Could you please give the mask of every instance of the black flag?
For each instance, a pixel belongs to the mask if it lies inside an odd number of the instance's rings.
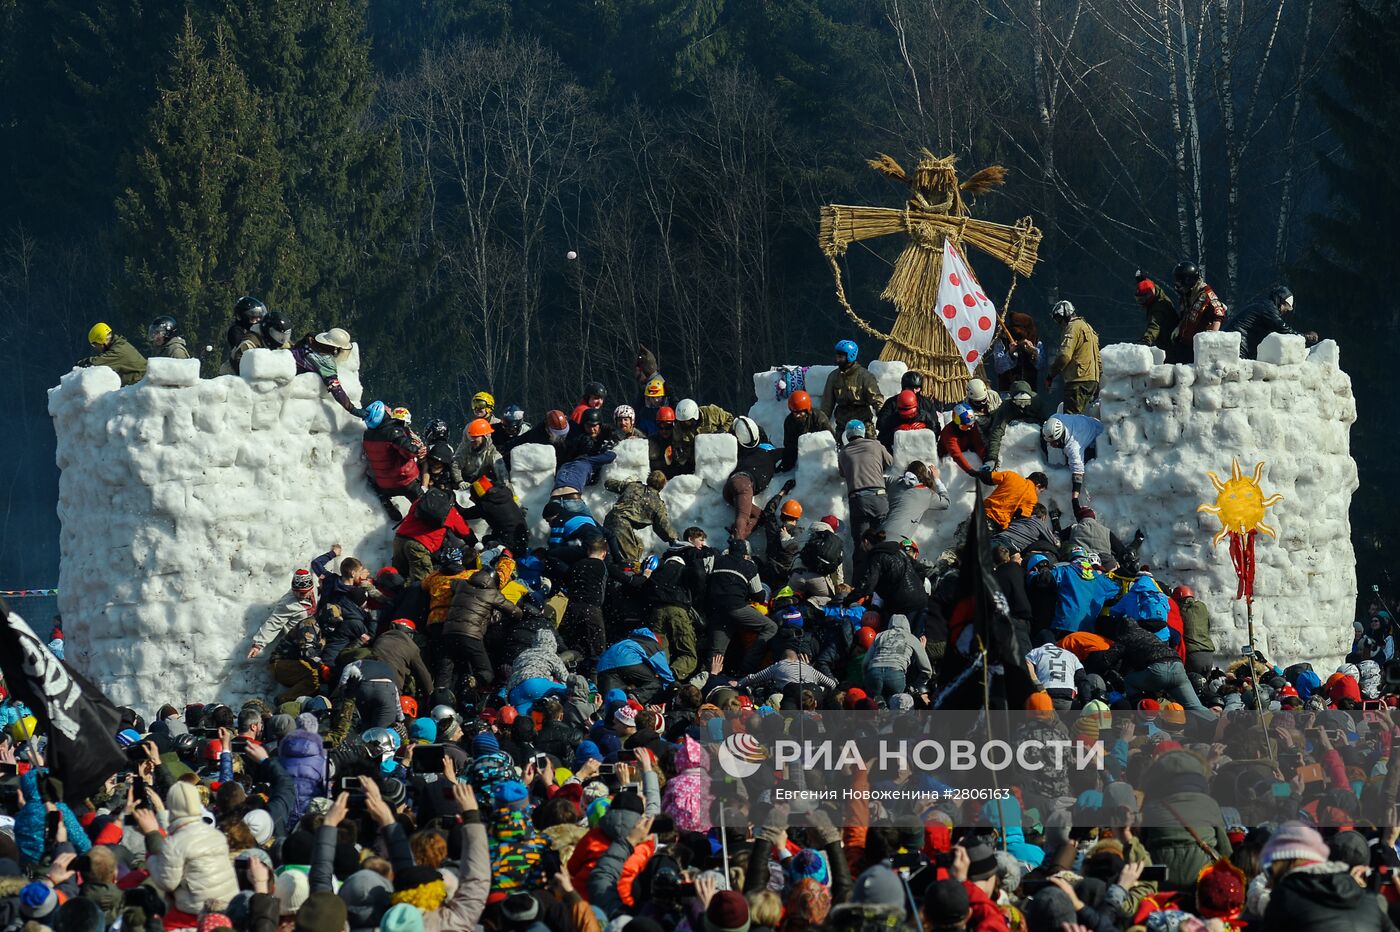
[[[939,690],[935,695],[935,707],[951,709],[976,709],[989,704],[998,708],[1023,709],[1033,687],[1015,634],[1008,601],[993,573],[989,527],[983,508],[983,485],[978,481],[974,509],[969,521],[968,537],[959,557],[957,599],[950,613],[948,643],[940,669]],[[986,646],[986,665],[991,668],[990,682],[982,660],[981,646]]]
[[[120,728],[120,713],[106,696],[52,653],[26,622],[0,601],[0,671],[10,692],[32,710],[48,738],[45,762],[52,775],[62,781],[65,798],[84,799],[99,790],[107,778],[127,767],[125,755],[114,737]]]

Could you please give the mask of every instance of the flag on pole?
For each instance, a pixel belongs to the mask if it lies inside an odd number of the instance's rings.
[[[51,774],[62,781],[66,799],[86,798],[99,790],[107,778],[126,767],[125,755],[114,737],[120,728],[120,714],[112,702],[98,689],[53,654],[28,624],[0,601],[0,671],[11,694],[32,709],[48,739],[45,762]]]
[[[989,350],[995,333],[997,318],[995,306],[986,295],[959,249],[949,237],[944,244],[945,252],[938,298],[939,317],[953,339],[965,364],[971,374]]]

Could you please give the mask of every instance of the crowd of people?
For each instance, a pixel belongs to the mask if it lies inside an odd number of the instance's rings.
[[[448,425],[378,401],[356,407],[335,375],[351,337],[337,328],[290,343],[290,322],[245,298],[227,335],[229,372],[249,347],[291,348],[298,372],[316,372],[339,404],[363,419],[366,472],[396,530],[391,560],[379,566],[335,546],[288,569],[289,586],[248,641],[247,660],[266,664],[276,693],[233,707],[186,695],[156,709],[121,709],[128,766],[94,795],[75,799],[45,766],[46,726],[11,695],[1,704],[0,930],[243,929],[265,932],[674,929],[683,932],[832,929],[1016,930],[1389,929],[1400,905],[1396,624],[1379,596],[1359,623],[1351,653],[1335,672],[1212,641],[1209,610],[1184,579],[1158,580],[1139,557],[1143,537],[1098,518],[1083,479],[1097,441],[1098,335],[1067,301],[1052,310],[1063,331],[1057,355],[1045,355],[1031,322],[1010,314],[986,379],[969,380],[964,401],[941,411],[912,371],[889,399],[845,339],[820,399],[790,373],[782,438],[770,438],[752,418],[675,395],[649,349],[637,352],[634,397],[611,408],[601,382],[529,425],[524,410],[480,391],[455,445]],[[720,793],[737,780],[716,767],[712,739],[759,730],[769,716],[980,708],[988,697],[1021,713],[1017,737],[1103,744],[1106,768],[1043,764],[1011,776],[995,808],[973,796],[927,807],[917,828],[893,824],[863,806],[819,808],[798,823],[769,795]],[[694,467],[697,435],[732,433],[740,454],[723,492],[735,515],[724,542],[673,522],[661,490]],[[974,545],[923,556],[915,532],[930,521],[957,523],[960,542],[985,538],[1015,665],[976,675],[984,634],[967,609]],[[1144,342],[1168,347],[1227,322],[1226,311],[1191,265],[1176,269],[1177,301],[1141,275],[1137,292],[1149,317]],[[799,438],[823,430],[836,435],[849,517],[810,515],[777,478],[800,467]],[[535,541],[511,487],[511,453],[532,442],[553,448],[557,464],[546,541]],[[1074,481],[1063,515],[1042,469],[1022,475],[1001,465],[1005,429],[1017,421],[1039,426],[1047,469],[1067,467]],[[981,511],[951,502],[937,463],[893,460],[900,430],[932,430],[939,455],[982,484]],[[616,502],[600,516],[582,498],[623,441],[641,438],[651,455],[646,478],[605,481]],[[138,382],[145,362],[127,341],[98,324],[92,360]],[[1279,326],[1292,297],[1276,289],[1270,311],[1244,312],[1244,353]],[[164,355],[188,354],[173,319],[152,324],[151,345]]]

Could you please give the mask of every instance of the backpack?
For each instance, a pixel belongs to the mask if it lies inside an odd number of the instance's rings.
[[[823,575],[833,574],[844,562],[844,544],[835,532],[813,533],[800,551],[799,557],[806,568]]]
[[[427,523],[435,527],[442,527],[446,522],[448,517],[456,503],[454,494],[445,488],[439,487],[432,487],[424,492],[416,502],[416,512]]]

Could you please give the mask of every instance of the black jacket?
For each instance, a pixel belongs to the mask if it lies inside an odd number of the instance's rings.
[[[1107,665],[1125,674],[1142,670],[1153,663],[1164,662],[1180,662],[1180,657],[1169,645],[1133,621],[1125,620],[1117,637],[1110,648],[1106,651],[1103,660]]]
[[[502,483],[496,483],[481,496],[473,495],[473,504],[468,508],[459,510],[464,518],[484,520],[490,528],[512,551],[515,556],[523,556],[527,546],[528,536],[527,522],[523,511],[516,502],[510,488]]]
[[[1267,298],[1263,298],[1250,303],[1226,322],[1223,330],[1241,333],[1241,355],[1247,358],[1255,358],[1260,342],[1271,333],[1298,334],[1285,320],[1283,315],[1273,301]]]
[[[993,573],[1009,603],[1011,616],[1029,624],[1032,616],[1032,608],[1026,591],[1024,566],[1018,563],[1010,562],[995,567]]]
[[[909,614],[925,610],[928,598],[924,590],[922,577],[918,574],[912,561],[896,541],[884,541],[871,549],[867,558],[865,572],[858,586],[847,598],[848,604],[877,593],[883,601],[882,613],[887,617],[897,614]]]
[[[791,412],[786,416],[783,426],[784,435],[782,455],[776,470],[782,472],[790,471],[796,464],[798,452],[798,441],[801,436],[812,433],[832,431],[830,421],[824,412],[812,408],[805,422],[801,422]]]
[[[900,422],[897,410],[897,396],[893,396],[885,400],[876,418],[876,431],[878,441],[893,453],[894,437]],[[932,399],[919,393],[919,410],[914,420],[924,422],[934,433],[936,439],[941,431],[936,406]]]
[[[1293,930],[1313,932],[1377,932],[1395,928],[1379,905],[1376,895],[1357,885],[1343,865],[1335,863],[1319,863],[1291,871],[1280,880],[1271,895],[1261,926],[1274,932]]]
[[[779,459],[783,456],[783,452],[775,449],[755,447],[747,450],[740,448],[736,467],[731,475],[745,474],[752,480],[754,493],[758,494],[766,490],[773,477]]]
[[[581,606],[600,607],[604,604],[608,583],[607,565],[604,560],[588,557],[575,562],[569,569],[564,585],[564,591],[568,595],[571,608],[576,602]]]
[[[752,561],[724,553],[715,558],[714,565],[708,579],[707,605],[711,613],[723,615],[745,606],[761,592],[757,567]],[[718,622],[719,618],[711,618],[712,623]]]

